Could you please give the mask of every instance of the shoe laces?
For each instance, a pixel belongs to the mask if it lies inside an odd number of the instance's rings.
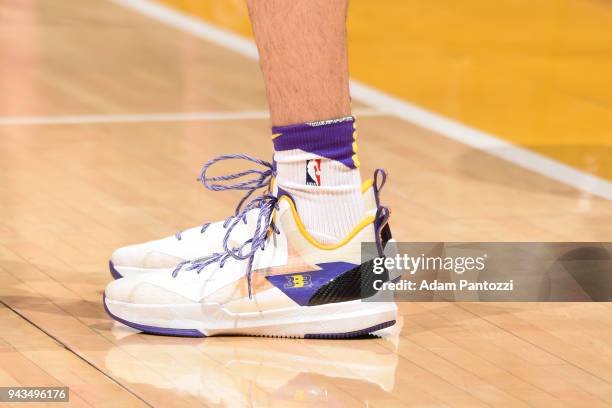
[[[257,190],[265,187],[267,192],[269,192],[272,178],[274,174],[274,167],[272,163],[248,155],[240,154],[227,154],[211,159],[203,165],[200,176],[197,180],[201,182],[207,189],[214,191],[239,190],[246,192],[237,205],[233,214],[225,219],[223,226],[225,229],[239,213],[243,205],[253,193]],[[227,175],[208,177],[206,172],[215,164],[222,161],[233,159],[241,159],[261,165],[265,169],[251,169]],[[202,225],[200,233],[204,233],[211,223],[207,222]],[[182,240],[182,230],[174,234],[177,240]],[[232,184],[222,183],[233,180],[240,180]],[[250,178],[244,179],[242,178],[250,176]],[[244,221],[246,224],[246,217]]]
[[[233,216],[228,217],[224,224],[226,231],[223,241],[223,250],[204,258],[179,263],[171,275],[175,278],[181,270],[191,271],[195,270],[198,274],[209,265],[218,263],[220,268],[231,258],[241,261],[247,260],[246,270],[249,298],[252,298],[252,282],[251,278],[254,258],[258,250],[264,250],[270,233],[281,234],[274,221],[274,211],[279,209],[277,197],[270,192],[270,182],[273,175],[273,167],[270,163],[244,155],[226,155],[217,157],[204,165],[201,178],[202,183],[208,188],[214,191],[219,191],[230,189],[247,190],[246,194],[240,201]],[[237,158],[245,159],[265,166],[270,169],[264,171],[256,170],[249,170],[224,176],[206,177],[206,172],[211,165],[219,161]],[[237,246],[231,247],[229,242],[235,227],[241,222],[246,223],[248,213],[254,209],[259,209],[253,235]],[[213,184],[209,182],[232,180],[251,174],[258,174],[257,178],[233,184],[229,187],[219,184]],[[262,195],[253,198],[244,206],[244,202],[252,195],[254,191],[267,185],[267,188]]]
[[[382,232],[389,220],[391,213],[390,208],[380,202],[380,193],[386,182],[387,176],[387,172],[382,168],[377,168],[374,173],[373,187],[375,200],[377,209],[376,211],[374,224],[376,233],[376,244],[378,253],[380,257],[384,257],[384,247],[382,235]]]

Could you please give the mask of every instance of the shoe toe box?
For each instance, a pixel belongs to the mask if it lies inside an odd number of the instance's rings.
[[[110,300],[117,302],[140,304],[183,304],[194,303],[193,301],[171,290],[165,288],[155,283],[148,281],[145,276],[135,276],[115,280],[109,283],[105,290],[105,297]]]
[[[115,250],[111,256],[111,262],[117,267],[150,268],[170,268],[185,260],[185,258],[181,256],[170,248],[163,249],[161,243],[146,243],[123,247]]]

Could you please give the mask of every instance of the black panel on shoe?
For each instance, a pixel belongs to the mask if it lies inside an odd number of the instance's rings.
[[[325,304],[343,302],[367,298],[376,294],[374,287],[374,281],[379,280],[385,282],[389,280],[389,276],[388,272],[385,268],[383,273],[379,274],[374,273],[374,258],[357,266],[344,273],[321,287],[317,291],[310,299],[308,305],[313,306]]]
[[[389,223],[387,223],[383,228],[381,231],[381,239],[383,247],[384,248],[389,240],[392,239],[392,235]]]

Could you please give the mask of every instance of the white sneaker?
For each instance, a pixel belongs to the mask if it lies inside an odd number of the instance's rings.
[[[211,254],[204,260],[181,264],[172,272],[165,270],[118,279],[107,285],[104,297],[105,308],[111,317],[129,326],[148,333],[195,337],[230,334],[311,338],[346,338],[364,335],[394,325],[398,309],[393,302],[362,302],[363,298],[374,295],[372,281],[386,279],[373,273],[373,259],[362,263],[362,242],[377,242],[378,256],[382,255],[389,212],[386,207],[378,205],[375,215],[366,214],[363,221],[338,245],[321,245],[305,230],[290,196],[266,194],[251,201],[229,225],[222,244],[224,251]],[[238,229],[248,217],[252,226]],[[228,244],[232,238],[244,243],[239,246]],[[373,198],[377,204],[378,188],[374,186]],[[258,208],[256,216],[249,208]]]
[[[245,199],[243,198],[236,209],[235,215],[222,221],[207,223],[201,226],[191,228],[168,237],[143,243],[122,247],[114,251],[109,261],[110,274],[116,279],[146,273],[164,271],[173,271],[179,264],[205,258],[216,252],[223,252],[223,239],[230,224],[234,218],[239,212]],[[216,191],[235,189],[247,191],[244,197],[248,198],[256,189],[269,189],[272,178],[272,164],[245,155],[237,158],[253,161],[264,166],[268,170],[249,170],[248,174],[236,173],[245,175],[256,174],[256,178],[248,182],[236,183],[231,185],[211,184],[213,182],[236,179],[235,175],[212,177],[206,177],[206,172],[209,167],[216,162],[230,158],[236,158],[235,155],[226,155],[213,159],[204,165],[200,179],[207,188]],[[247,224],[241,223],[237,225],[233,237],[252,235],[260,208],[254,208],[247,218]],[[376,210],[374,193],[372,188],[373,180],[370,179],[363,183],[362,190],[364,194],[365,206],[373,214]]]
[[[203,165],[199,181],[208,189],[213,191],[234,190],[246,191],[236,208],[234,215],[223,221],[208,223],[179,232],[172,236],[139,244],[122,247],[114,251],[109,261],[110,274],[116,279],[144,273],[173,270],[181,263],[204,258],[223,249],[223,238],[230,222],[240,211],[243,204],[255,191],[261,189],[269,192],[273,174],[273,165],[269,162],[245,155],[235,154],[230,154],[214,158]],[[252,169],[223,176],[207,177],[207,172],[211,166],[218,162],[232,159],[244,160],[260,165],[264,169]],[[255,207],[253,217],[259,211]]]

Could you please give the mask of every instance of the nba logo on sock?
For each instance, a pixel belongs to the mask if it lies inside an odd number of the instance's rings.
[[[321,159],[306,160],[306,185],[320,186],[321,166]]]

